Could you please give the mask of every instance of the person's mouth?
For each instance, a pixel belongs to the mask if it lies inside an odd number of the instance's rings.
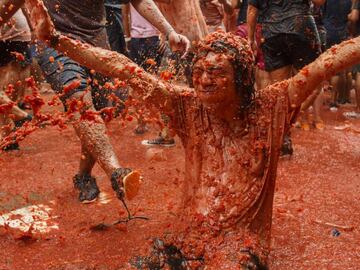
[[[201,92],[208,93],[212,93],[216,91],[217,87],[213,85],[209,86],[203,87],[201,89]]]

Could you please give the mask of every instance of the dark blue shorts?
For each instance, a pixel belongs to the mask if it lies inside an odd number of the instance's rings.
[[[62,102],[66,105],[66,100],[70,98],[74,94],[78,92],[83,92],[88,90],[90,86],[95,109],[99,110],[105,107],[112,106],[109,101],[108,96],[113,92],[102,87],[101,86],[107,81],[111,80],[96,73],[92,74],[89,69],[80,65],[75,61],[51,48],[44,48],[38,55],[38,62],[44,74],[46,80],[51,86],[54,91],[59,95]],[[75,81],[79,81],[80,83],[78,87],[67,92],[68,93],[63,93],[64,86],[69,85]],[[128,92],[123,89],[119,89],[121,99],[126,99]]]

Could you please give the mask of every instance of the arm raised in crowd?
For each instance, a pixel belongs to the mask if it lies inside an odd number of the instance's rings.
[[[190,41],[185,36],[178,34],[165,18],[156,5],[153,0],[132,0],[131,3],[138,12],[163,34],[168,38],[169,44],[172,51],[180,51],[186,53],[190,48]]]
[[[299,73],[290,79],[288,91],[289,91],[290,103],[293,108],[299,107],[321,82],[331,77],[337,73],[360,62],[360,37],[343,42],[329,49],[316,60],[302,69]]]
[[[257,22],[258,12],[258,8],[250,4],[249,4],[247,12],[247,16],[248,32],[248,40],[253,51],[255,52],[257,50],[257,46],[255,36]]]

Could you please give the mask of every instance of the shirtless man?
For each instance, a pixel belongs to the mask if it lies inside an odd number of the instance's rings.
[[[98,197],[99,191],[96,181],[91,172],[97,161],[112,182],[115,191],[119,197],[123,197],[122,180],[132,170],[124,168],[120,165],[107,135],[104,120],[97,114],[95,123],[86,120],[80,121],[81,113],[75,112],[72,119],[75,130],[81,141],[81,154],[79,170],[74,179],[74,187],[79,190],[79,201],[85,203],[93,201]],[[86,109],[94,111],[96,107],[103,107],[107,101],[105,98],[93,100],[92,96],[96,97],[105,91],[98,91],[97,86],[94,79],[99,79],[90,70],[80,65],[72,59],[49,47],[45,47],[41,51],[39,62],[48,82],[59,95],[64,104],[68,108],[70,102],[76,101],[84,102]],[[48,9],[49,13],[55,24],[55,28],[63,34],[89,44],[105,48],[109,48],[107,41],[106,30],[104,26],[105,18],[104,2],[95,0],[80,1],[75,4],[72,0],[47,0],[43,2]],[[177,34],[169,23],[164,18],[152,0],[131,0],[132,5],[163,33],[167,36],[170,46],[173,50],[187,51],[190,45],[186,37]],[[0,15],[3,19],[0,23],[1,24],[25,2],[23,1],[2,0],[1,4]],[[29,12],[33,14],[36,10],[33,5],[26,2]],[[73,85],[77,87],[71,87],[69,91],[64,91],[64,87]],[[32,21],[35,27],[39,21]],[[90,77],[92,82],[88,83]]]
[[[184,181],[183,207],[181,215],[184,226],[176,236],[174,242],[181,249],[183,258],[196,259],[202,258],[200,263],[204,263],[214,269],[266,269],[266,263],[269,250],[273,199],[277,167],[283,136],[289,128],[289,119],[294,110],[298,109],[320,82],[341,70],[360,62],[360,38],[345,42],[329,50],[290,79],[276,83],[255,93],[253,89],[254,83],[253,69],[254,65],[251,49],[246,40],[238,38],[230,33],[216,32],[210,35],[197,46],[193,76],[194,89],[169,84],[142,70],[122,55],[76,42],[55,32],[45,11],[37,4],[39,0],[27,0],[33,5],[32,20],[36,23],[35,32],[39,38],[52,44],[57,50],[65,52],[77,61],[108,76],[123,79],[150,105],[155,105],[162,111],[171,116],[173,127],[183,142],[186,158],[186,175]],[[184,259],[184,263],[190,268],[194,261],[188,262]]]
[[[232,4],[230,0],[200,0],[200,6],[203,14],[205,18],[206,24],[207,24],[209,33],[211,33],[217,30],[218,29],[224,30],[225,32],[225,27],[224,20],[225,14],[230,15],[232,15],[233,11],[233,9]]]

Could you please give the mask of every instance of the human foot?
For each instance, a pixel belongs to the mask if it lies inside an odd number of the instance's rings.
[[[122,200],[125,198],[129,200],[133,199],[138,193],[140,186],[140,177],[141,179],[140,173],[136,171],[132,171],[131,169],[127,168],[117,168],[111,177],[111,181],[112,187],[116,194],[119,199]]]
[[[94,202],[97,198],[100,192],[98,187],[96,183],[96,179],[93,177],[89,175],[84,175],[76,174],[73,179],[74,186],[78,191],[79,189],[79,201],[84,204]]]

